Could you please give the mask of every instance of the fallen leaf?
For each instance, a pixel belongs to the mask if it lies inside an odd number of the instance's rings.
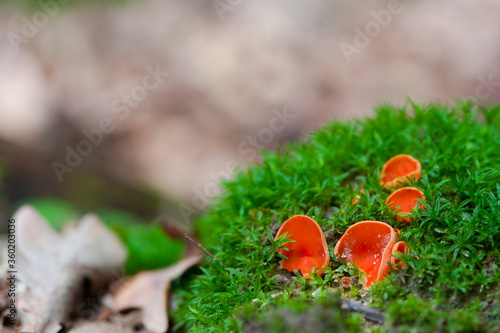
[[[21,325],[20,330],[52,333],[59,331],[71,312],[78,308],[85,291],[82,287],[84,283],[91,294],[106,288],[112,278],[121,273],[126,256],[126,251],[118,238],[102,224],[100,220],[94,215],[87,215],[83,217],[76,227],[61,234],[52,229],[36,210],[29,206],[23,206],[15,213],[16,229],[17,309]],[[4,254],[4,265],[7,259]]]
[[[77,322],[73,328],[69,330],[69,333],[153,333],[147,331],[142,323],[143,319],[142,311],[132,311],[126,313],[120,314],[113,317],[108,321],[99,321],[95,322],[83,321]]]
[[[160,270],[152,271],[145,271],[136,275],[121,285],[112,297],[111,303],[109,305],[113,313],[117,313],[131,309],[138,309],[142,310],[143,316],[143,323],[147,330],[151,332],[163,332],[167,331],[169,326],[168,319],[168,304],[167,299],[171,281],[179,277],[188,269],[200,261],[202,257],[197,255],[193,255],[185,258],[175,264]]]

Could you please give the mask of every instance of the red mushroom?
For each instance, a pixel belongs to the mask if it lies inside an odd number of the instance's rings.
[[[359,194],[355,196],[355,197],[352,202],[352,205],[354,205],[361,199],[361,195],[364,194],[365,190],[364,192],[364,189],[361,189],[359,192]]]
[[[298,270],[307,278],[311,278],[310,274],[316,267],[316,273],[321,274],[324,272],[321,268],[325,268],[329,263],[330,257],[328,247],[323,232],[317,223],[312,219],[303,215],[295,215],[286,221],[279,230],[275,238],[276,239],[285,233],[295,242],[287,242],[285,246],[288,250],[280,249],[276,250],[288,258],[281,261],[281,267],[290,271]]]
[[[402,260],[395,257],[393,256],[400,254],[409,254],[410,251],[406,244],[402,241],[398,241],[394,246],[392,250],[391,262],[394,266],[395,265],[399,264]],[[398,271],[400,266],[403,270],[406,266],[406,264],[401,264],[399,267],[395,266],[392,268]]]
[[[400,154],[402,155],[397,155],[388,160],[384,165],[381,172],[380,179],[381,177],[380,184],[387,188],[399,186],[403,184],[405,180],[417,180],[420,178],[421,170],[421,165],[419,161],[413,157],[405,154]]]
[[[365,193],[364,189],[362,189],[358,192],[360,193],[356,195],[352,201],[352,204],[353,206],[358,203],[361,198],[361,195]],[[344,213],[344,209],[341,209],[341,213],[343,214]]]
[[[397,213],[397,217],[399,220],[408,222],[410,221],[408,216],[411,214],[412,210],[416,207],[418,202],[417,199],[425,199],[423,192],[416,188],[412,187],[404,187],[393,192],[388,198],[386,202],[390,209],[396,209]],[[424,207],[420,202],[420,207],[424,209]]]
[[[348,228],[336,245],[334,253],[336,257],[340,260],[355,264],[361,270],[367,274],[362,281],[365,288],[371,286],[374,282],[382,280],[387,274],[390,269],[388,263],[391,259],[392,250],[396,241],[396,234],[393,228],[389,225],[385,223],[377,221],[363,221],[355,224]]]

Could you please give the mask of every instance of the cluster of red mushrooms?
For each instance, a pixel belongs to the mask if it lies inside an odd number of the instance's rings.
[[[361,221],[350,226],[335,246],[334,254],[339,260],[354,264],[365,273],[363,280],[363,287],[367,288],[377,281],[383,280],[391,268],[396,269],[407,267],[395,256],[400,253],[409,253],[409,249],[403,241],[397,241],[400,231],[386,223],[377,221]],[[300,271],[305,278],[310,278],[314,268],[319,275],[324,273],[324,268],[328,266],[330,259],[328,247],[323,232],[317,223],[309,217],[302,215],[296,215],[287,220],[281,227],[276,235],[276,239],[286,233],[290,242],[285,243],[285,247],[276,250],[286,257],[281,263],[281,267],[290,271]],[[417,199],[425,199],[423,193],[415,187],[400,187],[408,180],[416,181],[420,178],[421,168],[420,162],[411,156],[403,154],[392,157],[384,164],[380,177],[380,184],[390,190],[395,190],[387,199],[386,204],[394,212],[399,223],[410,223],[409,216],[418,203]],[[359,194],[353,201],[353,205],[359,201]],[[419,207],[423,208],[421,202]]]

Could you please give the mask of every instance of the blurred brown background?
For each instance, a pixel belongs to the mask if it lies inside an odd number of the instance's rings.
[[[0,204],[6,217],[16,201],[35,196],[53,196],[75,201],[85,210],[107,205],[129,210],[147,218],[161,214],[182,217],[178,204],[183,203],[197,211],[213,193],[213,179],[228,174],[234,166],[242,167],[258,161],[252,147],[274,148],[280,143],[298,140],[330,119],[370,115],[374,105],[384,102],[403,104],[406,100],[451,102],[457,98],[475,98],[481,103],[500,102],[500,2],[455,0],[387,1],[265,1],[261,0],[177,1],[130,1],[126,3],[104,4],[52,0],[41,7],[25,7],[8,2],[0,4],[0,151],[5,195]],[[68,146],[89,156],[73,157],[74,167],[67,164]],[[85,133],[94,133],[95,145],[79,144],[88,139]]]

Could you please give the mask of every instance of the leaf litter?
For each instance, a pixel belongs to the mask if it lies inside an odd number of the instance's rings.
[[[0,274],[2,278],[0,286],[0,310],[3,323],[2,332],[40,332],[55,333],[70,332],[74,333],[91,332],[164,332],[168,330],[168,294],[172,280],[180,277],[185,271],[199,262],[201,258],[198,250],[189,245],[184,258],[177,263],[163,269],[152,271],[144,271],[130,278],[122,277],[124,264],[127,257],[127,251],[118,237],[101,222],[97,216],[90,214],[84,216],[76,225],[68,227],[61,233],[56,232],[32,206],[23,206],[13,215],[16,222],[16,299],[17,321],[15,327],[6,325],[6,317],[9,312],[5,305],[9,302],[5,275],[10,270],[7,266],[7,251],[4,251]]]

